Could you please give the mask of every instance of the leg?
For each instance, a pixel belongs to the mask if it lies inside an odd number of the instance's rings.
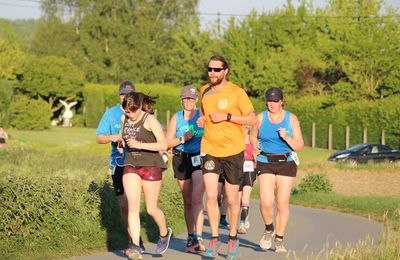
[[[156,223],[159,229],[160,236],[166,236],[167,234],[167,228],[165,216],[164,214],[158,206],[158,204],[157,206],[159,194],[161,187],[162,181],[148,181],[144,180],[143,183],[143,189],[145,197],[146,209],[148,214],[152,216],[152,217]]]
[[[202,200],[204,192],[204,182],[202,172],[201,170],[198,170],[192,173],[192,194],[191,199],[192,197],[193,213],[195,226],[196,234],[201,235],[202,233],[203,226],[204,222],[204,216],[203,211]]]
[[[218,181],[219,175],[215,173],[210,172],[210,173],[203,174],[203,178],[205,187],[206,195],[206,204],[211,230],[211,236],[215,237],[219,235],[218,229],[219,215],[219,209],[217,200],[218,194]]]
[[[128,204],[128,228],[130,236],[132,241],[135,245],[139,245],[140,229],[140,218],[139,214],[140,208],[140,203],[141,191],[142,179],[137,174],[133,173],[128,173],[123,175],[123,180],[124,192],[125,192]]]
[[[194,231],[193,209],[192,202],[192,179],[189,179],[185,180],[178,180],[178,183],[182,194],[184,205],[184,215],[188,233],[193,233]]]
[[[263,174],[259,175],[260,203],[260,210],[265,224],[271,224],[273,221],[274,214],[274,210],[273,205],[275,197],[274,192],[276,179],[275,175],[266,173],[267,174]]]
[[[292,186],[294,181],[294,177],[283,176],[277,175],[277,199],[276,197],[277,205],[276,230],[276,234],[280,236],[283,236],[289,217],[289,203],[291,191]]]
[[[229,230],[230,230],[229,235],[233,237],[237,235],[238,221],[240,208],[239,197],[238,195],[239,191],[239,185],[235,185],[231,184],[226,181],[225,182],[225,189],[228,207],[229,217],[229,225],[230,223]]]

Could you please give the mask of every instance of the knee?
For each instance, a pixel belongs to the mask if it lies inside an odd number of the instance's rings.
[[[262,200],[261,198],[260,203],[260,205],[262,209],[272,209],[273,207],[273,205],[274,201],[272,200]]]
[[[289,210],[289,202],[287,201],[278,201],[277,204],[277,208],[278,212],[288,212]]]
[[[151,216],[153,216],[157,213],[158,209],[157,207],[150,207],[152,208],[147,208],[147,213]]]
[[[239,199],[237,198],[228,197],[227,199],[227,203],[228,207],[238,207],[239,205]]]

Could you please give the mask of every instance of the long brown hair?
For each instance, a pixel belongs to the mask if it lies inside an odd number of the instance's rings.
[[[125,96],[122,102],[122,106],[124,110],[128,110],[132,112],[134,112],[141,108],[142,110],[143,111],[150,114],[154,114],[155,110],[155,106],[156,100],[159,96],[150,96],[140,92],[134,92],[126,95]]]

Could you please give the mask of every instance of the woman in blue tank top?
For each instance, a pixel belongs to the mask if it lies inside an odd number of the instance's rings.
[[[174,175],[178,182],[182,195],[184,203],[184,214],[188,232],[186,252],[205,251],[205,248],[202,242],[202,230],[204,221],[202,200],[204,191],[204,183],[201,169],[200,152],[200,147],[201,139],[203,135],[204,129],[199,127],[196,122],[200,115],[200,111],[196,106],[198,99],[198,93],[196,87],[189,85],[183,87],[180,96],[183,109],[174,114],[170,122],[167,133],[167,140],[168,148],[173,148],[173,165]]]
[[[295,115],[283,109],[284,105],[283,93],[281,89],[277,88],[271,88],[266,91],[265,98],[267,109],[257,115],[257,123],[251,134],[251,142],[257,151],[257,167],[256,171],[258,175],[260,191],[260,208],[265,225],[265,230],[260,241],[260,247],[265,250],[271,249],[272,243],[274,237],[275,247],[275,252],[286,252],[283,242],[283,236],[289,217],[289,202],[291,190],[297,171],[298,160],[295,151],[301,150],[304,146],[299,121]],[[275,222],[276,228],[274,228],[273,221],[274,214],[275,188],[277,189],[276,194],[277,213]]]

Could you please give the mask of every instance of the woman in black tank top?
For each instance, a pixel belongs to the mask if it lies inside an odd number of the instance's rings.
[[[132,244],[127,251],[129,259],[139,259],[144,251],[139,247],[140,227],[140,217],[139,212],[140,208],[141,192],[143,190],[145,197],[146,207],[148,214],[152,216],[159,228],[160,238],[156,249],[157,253],[162,254],[167,250],[172,233],[171,228],[167,227],[165,216],[157,204],[162,181],[162,171],[167,168],[159,152],[167,150],[167,144],[166,139],[160,124],[153,115],[154,110],[153,107],[155,103],[154,99],[142,93],[137,93],[126,94],[122,104],[125,114],[121,119],[123,141],[126,151],[125,163],[123,179],[123,183],[128,202],[128,226]]]

